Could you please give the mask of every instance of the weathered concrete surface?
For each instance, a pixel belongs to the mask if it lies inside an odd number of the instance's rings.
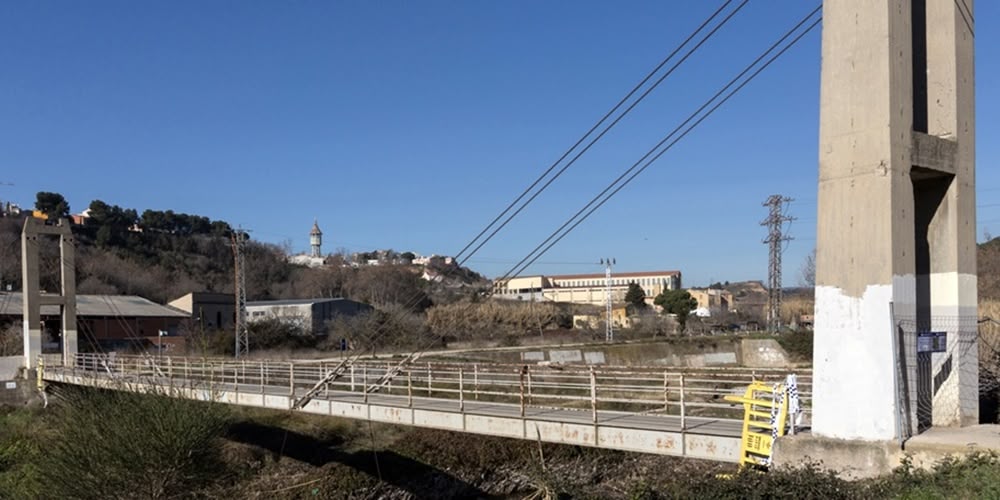
[[[926,1],[926,10],[912,10],[925,2],[825,0],[822,50],[814,360],[814,434],[837,438],[888,442],[897,436],[896,350],[892,343],[897,318],[923,321],[934,331],[948,331],[948,353],[932,360],[934,382],[933,425],[966,425],[978,419],[975,344],[959,347],[962,320],[949,327],[937,318],[976,318],[973,39],[953,2]],[[917,402],[918,374],[914,362],[905,375],[909,401]],[[911,404],[910,425],[917,426],[917,404]]]
[[[444,352],[435,353],[423,358],[460,358],[502,363],[541,363],[545,362],[574,364],[651,365],[698,368],[739,366],[779,368],[791,366],[786,353],[777,343],[766,339],[748,339],[736,337],[692,337],[607,345],[597,344],[573,346],[555,346],[548,348],[540,346],[475,350],[461,350],[454,353]],[[743,344],[751,341],[754,351],[752,364],[745,364],[743,360],[746,349]],[[765,347],[765,352],[760,352],[761,345]]]
[[[741,366],[753,368],[781,368],[790,366],[791,364],[787,353],[775,339],[743,339],[740,345]]]
[[[0,381],[17,379],[20,374],[21,369],[24,365],[24,358],[21,356],[8,356],[6,357],[0,357]]]
[[[935,427],[905,441],[902,449],[898,441],[865,441],[834,439],[805,433],[793,436],[785,436],[778,439],[773,450],[773,463],[777,466],[795,467],[810,463],[818,463],[822,469],[831,470],[848,479],[862,479],[887,474],[902,464],[904,458],[908,459],[913,466],[928,469],[947,458],[964,456],[974,452],[1000,452],[1000,425],[989,424],[966,427]]]
[[[899,443],[891,441],[863,441],[838,439],[808,434],[800,434],[793,436],[779,437],[772,450],[772,465],[779,467],[799,467],[808,464],[818,464],[823,470],[831,470],[848,479],[861,479],[887,474],[899,465],[900,452]]]

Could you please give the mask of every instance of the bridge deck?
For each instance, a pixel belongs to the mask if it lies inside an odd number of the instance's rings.
[[[377,393],[367,394],[333,389],[319,392],[300,411],[310,413],[464,432],[624,450],[734,462],[738,459],[742,422],[737,420],[687,416],[682,420],[681,416],[650,413],[645,414],[622,411],[547,407],[528,404],[519,404]],[[152,392],[195,400],[210,400],[237,405],[287,410],[308,391],[298,386],[293,397],[288,386],[223,383],[173,377],[119,375],[115,377],[96,371],[80,372],[68,368],[51,367],[45,369],[43,376],[47,381],[141,392]]]

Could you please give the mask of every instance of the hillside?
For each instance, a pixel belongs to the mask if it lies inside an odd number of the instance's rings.
[[[77,292],[83,294],[135,294],[163,303],[193,291],[233,292],[233,265],[230,224],[195,215],[145,210],[140,216],[137,211],[96,200],[90,204],[89,217],[72,227],[77,242],[76,253]],[[314,268],[289,263],[287,252],[277,245],[251,240],[246,246],[247,292],[248,300],[330,297],[345,297],[379,306],[401,305],[421,311],[435,302],[447,302],[467,295],[486,284],[485,279],[471,270],[454,266],[434,267],[400,264],[369,266],[349,266],[338,256],[328,259],[328,265]],[[0,288],[20,288],[20,235],[25,213],[0,217]],[[57,290],[59,281],[58,247],[54,241],[42,245],[40,263],[42,289]],[[68,207],[60,207],[61,216],[68,212]],[[434,284],[425,279],[429,274]]]
[[[980,300],[1000,300],[1000,238],[994,238],[986,242],[978,245],[977,255],[978,277],[978,291]]]

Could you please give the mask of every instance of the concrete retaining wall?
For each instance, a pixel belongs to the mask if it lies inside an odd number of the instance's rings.
[[[521,349],[467,351],[451,355],[444,353],[431,356],[437,358],[474,360],[503,363],[543,363],[633,365],[684,367],[692,368],[721,367],[781,368],[790,366],[789,357],[782,347],[773,339],[747,339],[735,337],[695,337],[691,338],[668,339],[662,341],[607,345],[597,344],[582,346],[525,347]]]
[[[740,346],[742,365],[746,367],[757,368],[779,368],[786,367],[790,365],[789,357],[786,352],[776,340],[772,339],[743,339]]]

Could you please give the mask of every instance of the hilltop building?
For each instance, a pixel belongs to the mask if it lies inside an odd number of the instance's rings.
[[[305,253],[294,255],[288,257],[288,262],[292,264],[301,265],[314,268],[323,266],[325,262],[321,249],[322,241],[322,232],[318,225],[318,221],[314,219],[314,223],[309,233],[310,247],[310,251],[307,255]]]
[[[314,219],[314,224],[310,232],[310,242],[311,248],[310,257],[315,258],[320,258],[322,255],[321,251],[322,239],[322,234],[323,234],[318,225],[318,220]]]

